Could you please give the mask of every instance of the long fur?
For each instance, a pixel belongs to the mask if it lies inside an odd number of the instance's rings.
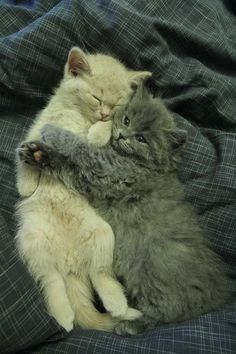
[[[24,147],[24,159],[29,163],[35,165],[43,171],[62,181],[70,189],[84,194],[111,226],[115,235],[114,266],[115,273],[125,287],[130,306],[134,306],[142,312],[143,316],[131,322],[123,321],[116,325],[116,333],[135,333],[154,328],[160,324],[188,320],[207,312],[218,309],[229,301],[230,295],[223,264],[218,256],[209,248],[192,207],[184,198],[183,190],[178,178],[178,171],[182,147],[186,138],[186,133],[177,129],[170,114],[160,99],[154,99],[140,88],[129,103],[114,113],[112,139],[108,145],[99,149],[90,145],[80,137],[67,131],[51,126],[44,127],[42,133],[44,143],[39,141]],[[40,151],[40,158],[37,162],[34,155]]]

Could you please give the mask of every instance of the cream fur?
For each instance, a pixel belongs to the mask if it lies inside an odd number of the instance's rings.
[[[87,328],[111,331],[119,319],[133,319],[140,316],[140,312],[129,308],[122,287],[113,275],[112,269],[114,237],[111,227],[101,219],[83,196],[66,189],[64,185],[48,176],[41,174],[33,167],[27,165],[18,159],[17,164],[17,186],[22,199],[18,204],[17,213],[19,217],[19,230],[16,238],[19,252],[33,276],[40,284],[50,313],[68,332],[76,325]],[[45,109],[40,113],[26,136],[26,141],[40,138],[40,129],[47,123],[51,123],[88,138],[90,142],[99,145],[103,145],[109,140],[111,128],[111,122],[101,122],[101,113],[110,115],[115,106],[127,100],[132,92],[130,84],[151,75],[146,72],[135,72],[129,71],[114,58],[100,54],[92,55],[85,55],[79,48],[73,48],[70,53],[65,68],[64,78]],[[93,287],[97,291],[108,313],[102,314],[96,310],[92,303],[93,297]],[[97,96],[98,100],[91,95]]]

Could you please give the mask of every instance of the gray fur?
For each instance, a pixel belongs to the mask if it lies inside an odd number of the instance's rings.
[[[218,309],[229,301],[229,292],[227,288],[227,280],[220,258],[211,251],[204,238],[192,206],[184,200],[183,190],[178,178],[178,169],[182,147],[186,137],[186,133],[177,129],[171,116],[160,99],[154,99],[145,90],[139,89],[127,105],[122,107],[115,112],[111,142],[103,148],[96,148],[70,132],[48,125],[43,130],[42,135],[45,143],[39,142],[30,143],[28,154],[24,159],[29,163],[34,164],[62,181],[69,187],[85,195],[98,210],[104,219],[112,226],[116,239],[114,258],[114,272],[125,287],[130,305],[143,312],[143,317],[132,322],[121,322],[116,329],[118,333],[135,333],[154,328],[160,324],[187,320],[209,311]],[[41,159],[34,160],[34,151],[40,151]],[[146,142],[137,142],[137,135],[142,135]],[[129,126],[125,125],[124,119],[125,115],[130,121]]]

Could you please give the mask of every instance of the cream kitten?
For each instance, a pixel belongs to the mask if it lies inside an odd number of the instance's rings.
[[[111,227],[101,218],[84,197],[65,188],[63,184],[29,166],[18,160],[17,165],[17,187],[22,199],[18,204],[19,230],[16,237],[18,249],[34,278],[39,282],[50,313],[68,332],[76,325],[87,328],[111,331],[119,319],[133,319],[140,316],[140,312],[129,308],[121,285],[114,277],[112,269],[114,237]],[[109,121],[110,114],[116,107],[128,100],[132,92],[132,86],[149,77],[150,72],[137,72],[128,70],[118,61],[110,56],[99,54],[87,55],[78,48],[74,47],[70,52],[65,66],[64,77],[44,110],[39,114],[26,137],[26,141],[40,138],[40,130],[47,122],[69,130],[81,136],[98,145],[103,145],[109,140],[111,132],[111,125]],[[97,291],[108,313],[104,314],[97,311],[93,304],[93,288]]]

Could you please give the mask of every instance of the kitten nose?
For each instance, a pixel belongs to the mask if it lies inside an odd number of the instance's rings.
[[[120,140],[121,139],[125,139],[121,132],[120,131],[118,139]]]
[[[109,115],[110,114],[102,112],[100,113],[101,117],[101,120],[105,120]]]

